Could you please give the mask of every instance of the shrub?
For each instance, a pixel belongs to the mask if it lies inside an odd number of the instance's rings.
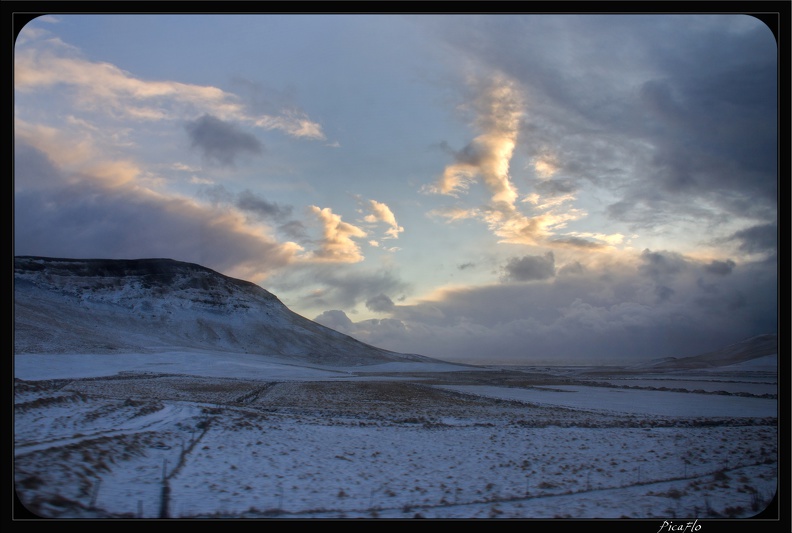
[[[742,506],[735,506],[733,507],[731,506],[724,509],[723,514],[730,518],[734,518],[743,515],[745,511]]]
[[[724,481],[730,479],[730,478],[726,473],[724,469],[723,469],[716,471],[713,475],[713,480],[716,481]]]

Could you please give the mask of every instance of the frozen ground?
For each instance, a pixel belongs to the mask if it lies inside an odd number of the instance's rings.
[[[595,412],[627,413],[641,415],[690,418],[705,417],[730,417],[737,413],[742,417],[777,417],[777,399],[751,398],[726,395],[710,395],[664,391],[644,390],[626,390],[614,387],[609,388],[586,386],[574,386],[559,384],[550,387],[540,386],[530,389],[469,385],[445,387],[453,390],[530,403],[555,406]]]
[[[405,518],[480,519],[571,518],[651,518],[660,521],[687,518],[746,518],[761,512],[776,492],[778,460],[777,400],[752,384],[775,384],[769,372],[740,368],[716,376],[732,386],[718,395],[701,384],[713,382],[690,375],[656,384],[674,390],[653,390],[655,375],[586,377],[580,368],[542,372],[416,363],[340,368],[295,366],[278,359],[244,354],[175,351],[161,354],[91,355],[15,355],[14,468],[17,495],[26,508],[39,516],[54,518],[248,518],[252,519]]]

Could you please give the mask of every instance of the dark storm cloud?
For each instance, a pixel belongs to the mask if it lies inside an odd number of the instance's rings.
[[[647,249],[642,252],[641,257],[642,262],[639,266],[639,272],[649,277],[653,280],[658,281],[669,279],[686,269],[688,266],[686,261],[682,255],[674,252],[662,251],[664,252],[653,252]]]
[[[484,71],[500,71],[520,82],[529,98],[517,149],[532,158],[549,150],[568,190],[579,190],[584,180],[619,192],[608,211],[609,217],[643,227],[666,223],[669,216],[681,215],[715,223],[723,213],[771,220],[775,212],[777,193],[777,45],[771,32],[762,23],[752,26],[750,16],[578,15],[509,17],[461,16],[448,19],[416,18],[415,23],[425,25],[465,55],[476,59]],[[536,187],[558,187],[553,181]],[[702,199],[714,209],[701,209]]]
[[[642,269],[616,264],[604,268],[582,267],[579,263],[561,267],[553,283],[531,283],[487,286],[447,292],[442,298],[414,305],[396,306],[391,316],[403,324],[405,333],[382,335],[382,346],[399,351],[423,350],[423,354],[451,360],[486,362],[513,360],[560,362],[620,361],[624,362],[670,356],[681,357],[709,351],[757,334],[777,332],[777,277],[774,265],[763,262],[742,264],[728,275],[713,275],[704,287],[698,275],[710,264],[666,253],[646,252]],[[370,324],[357,332],[364,340],[376,338],[376,324]],[[647,281],[647,275],[666,279],[662,282]]]
[[[158,202],[142,196],[87,184],[50,190],[16,194],[14,220],[15,255],[43,255],[82,258],[90,257],[125,258],[164,257],[197,263],[221,271],[231,268],[255,264],[259,272],[284,266],[289,262],[290,254],[275,242],[236,231],[236,228],[214,221],[209,213],[179,201]],[[58,209],[47,208],[57,202]]]
[[[625,199],[642,201],[641,209],[653,204],[645,201],[652,186],[657,185],[676,200],[686,200],[679,205],[686,208],[698,198],[706,198],[717,203],[726,212],[743,215],[746,199],[771,214],[777,198],[777,149],[776,64],[775,43],[766,27],[740,34],[711,30],[708,35],[685,33],[679,46],[658,55],[654,61],[667,72],[666,76],[645,82],[640,90],[637,110],[642,111],[639,134],[655,148],[645,175],[651,181],[635,183]],[[611,213],[617,216],[633,206],[623,205]]]
[[[668,300],[673,296],[675,292],[672,288],[663,285],[659,285],[655,287],[654,291],[657,297],[658,302],[662,302]]]
[[[233,124],[221,120],[211,115],[205,114],[196,120],[187,123],[185,127],[193,147],[200,149],[206,160],[213,160],[223,166],[232,166],[237,156],[243,153],[258,154],[263,153],[263,146],[255,136],[242,130]]]
[[[736,265],[734,261],[730,260],[722,261],[717,260],[713,260],[712,262],[704,266],[706,272],[718,275],[725,275],[730,274]]]
[[[511,258],[503,268],[504,272],[503,281],[531,281],[549,279],[555,275],[555,264],[553,252],[548,252],[543,256],[531,256],[527,255],[521,258]]]
[[[378,295],[368,299],[365,304],[368,309],[375,312],[388,312],[394,309],[394,303],[391,298],[384,294],[378,294]]]
[[[265,271],[285,266],[291,260],[290,252],[274,241],[240,232],[233,226],[213,219],[211,212],[180,200],[162,200],[122,186],[106,187],[102,181],[87,175],[66,174],[52,163],[44,153],[17,139],[15,143],[14,255],[37,255],[73,258],[130,258],[163,257],[198,263],[220,271],[253,265]]]
[[[733,234],[730,239],[739,242],[739,246],[740,250],[750,253],[767,253],[776,255],[778,246],[778,231],[777,224],[773,223],[771,224],[758,225],[747,229],[739,231]]]

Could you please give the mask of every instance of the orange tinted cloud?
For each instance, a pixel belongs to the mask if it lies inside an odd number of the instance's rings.
[[[342,221],[340,216],[333,213],[330,208],[321,208],[312,205],[308,208],[314,213],[323,225],[323,235],[319,249],[313,252],[313,258],[320,261],[348,263],[360,262],[364,259],[359,246],[352,238],[361,238],[367,235],[362,229],[352,224]]]
[[[373,223],[380,221],[385,223],[390,227],[386,232],[386,238],[397,239],[400,233],[404,231],[404,228],[397,223],[395,216],[390,208],[384,203],[373,200],[369,200],[369,207],[371,214],[367,215],[364,219],[366,222]]]

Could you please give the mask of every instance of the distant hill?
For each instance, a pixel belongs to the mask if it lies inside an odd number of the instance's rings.
[[[397,353],[371,346],[292,312],[274,295],[255,284],[223,275],[200,265],[167,259],[112,260],[100,259],[66,259],[35,257],[14,257],[14,348],[16,354],[31,353],[145,353],[192,348],[197,349],[282,356],[300,363],[347,366],[407,361],[435,361],[429,357]]]
[[[653,369],[662,370],[687,369],[701,369],[721,367],[738,364],[778,353],[777,334],[764,334],[745,339],[717,350],[704,353],[694,356],[679,358],[667,358],[642,366]]]

